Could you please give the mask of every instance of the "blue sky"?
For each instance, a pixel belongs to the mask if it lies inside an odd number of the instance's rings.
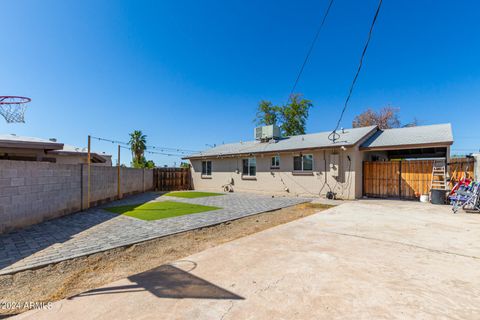
[[[128,133],[135,129],[143,130],[152,145],[199,150],[209,145],[252,139],[256,106],[260,99],[284,104],[328,1],[142,1],[4,0],[0,6],[3,12],[0,26],[2,73],[0,80],[0,95],[27,95],[33,99],[26,116],[26,124],[1,124],[1,132],[46,138],[55,137],[64,143],[85,146],[87,134],[119,140],[128,140]],[[399,1],[385,0],[361,74],[342,125],[349,128],[354,116],[368,107],[379,108],[388,105],[400,108],[401,121],[407,122],[416,117],[423,124],[452,122],[457,153],[466,153],[480,149],[479,117],[480,85],[480,1]],[[296,90],[315,103],[306,127],[308,132],[327,131],[334,127],[351,81],[377,4],[376,0],[354,1],[336,0]],[[178,158],[149,155],[158,165],[180,163]],[[114,153],[115,145],[94,141],[93,149]],[[128,161],[126,149],[123,156]]]

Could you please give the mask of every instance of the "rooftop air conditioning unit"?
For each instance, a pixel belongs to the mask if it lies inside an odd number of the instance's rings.
[[[268,126],[256,127],[254,130],[255,139],[258,140],[263,141],[267,141],[273,139],[279,139],[281,135],[280,133],[280,129],[278,126],[274,125],[270,125]]]

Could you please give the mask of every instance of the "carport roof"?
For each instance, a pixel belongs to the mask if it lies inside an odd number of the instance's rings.
[[[375,126],[369,126],[360,128],[347,129],[336,131],[341,136],[334,144],[328,137],[331,131],[300,135],[287,137],[277,140],[270,140],[269,142],[251,141],[227,144],[217,146],[199,153],[190,155],[183,159],[223,156],[228,156],[261,153],[281,152],[290,151],[312,149],[347,147],[355,145],[378,128]]]
[[[451,123],[439,124],[435,125],[419,126],[404,128],[387,129],[378,131],[368,139],[361,145],[361,149],[377,149],[382,148],[419,146],[419,147],[435,145],[451,145],[453,142],[453,137]]]

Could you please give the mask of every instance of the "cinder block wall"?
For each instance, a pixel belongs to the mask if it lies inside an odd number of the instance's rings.
[[[118,179],[117,167],[91,166],[91,182],[90,201],[95,203],[107,200],[112,200],[116,198],[118,193],[117,187]],[[86,173],[84,181],[88,181],[88,166],[84,164],[84,172]]]
[[[88,170],[86,165],[76,165],[36,162],[0,160],[0,233],[4,233],[12,230],[41,222],[53,218],[79,211],[87,207]],[[109,167],[91,166],[91,179],[90,204],[95,205],[102,202],[113,200],[118,197],[117,180],[117,167]],[[147,191],[154,189],[153,170],[121,168],[121,194],[126,195]]]

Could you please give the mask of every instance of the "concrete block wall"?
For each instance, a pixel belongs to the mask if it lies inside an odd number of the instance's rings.
[[[82,210],[87,207],[88,170],[86,165],[78,165],[23,161],[0,160],[0,234],[19,228],[38,223],[50,219]],[[117,167],[109,167],[91,166],[91,178],[90,205],[95,205],[99,203],[116,199],[118,195],[117,184]],[[153,170],[121,168],[121,191],[123,195],[147,191],[154,189]]]
[[[23,226],[34,224],[52,218],[80,210],[82,193],[81,182],[81,167],[76,165],[63,165],[38,162],[0,160],[0,233],[5,232]]]
[[[121,177],[121,186],[123,194],[129,194],[151,190],[154,188],[153,170],[145,169],[122,168]]]
[[[90,185],[91,189],[90,194],[90,201],[95,203],[96,202],[102,201],[110,199],[111,200],[115,199],[118,195],[118,177],[118,171],[117,167],[91,166],[91,181]],[[88,166],[84,164],[84,170],[87,174],[84,181],[88,181]]]

